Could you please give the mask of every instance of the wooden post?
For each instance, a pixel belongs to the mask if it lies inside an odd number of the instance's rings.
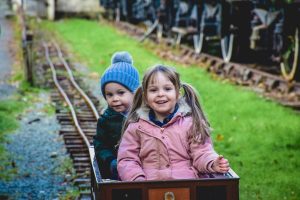
[[[33,63],[33,54],[32,50],[33,42],[33,33],[31,32],[26,31],[26,38],[23,42],[23,51],[25,66],[25,77],[27,82],[32,86],[33,86],[33,69],[32,71]]]

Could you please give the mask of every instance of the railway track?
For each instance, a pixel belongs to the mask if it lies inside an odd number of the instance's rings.
[[[53,81],[57,89],[51,95],[53,100],[58,104],[57,117],[61,125],[60,134],[63,135],[64,140],[67,150],[73,161],[73,165],[77,175],[73,181],[80,191],[79,199],[91,199],[91,195],[90,190],[91,186],[90,179],[90,160],[89,149],[93,141],[93,137],[96,133],[97,120],[99,117],[99,112],[96,107],[97,101],[95,98],[90,98],[80,87],[76,82],[69,65],[64,58],[62,52],[56,43],[47,44],[43,43],[46,59],[49,66],[51,68]]]
[[[221,58],[203,53],[199,54],[195,53],[194,49],[185,45],[182,45],[176,49],[176,51],[173,50],[174,45],[174,41],[171,41],[165,38],[156,37],[155,35],[150,35],[149,38],[156,43],[160,42],[166,46],[163,51],[157,50],[157,54],[162,58],[186,65],[195,65],[205,67],[207,71],[211,72],[224,79],[227,79],[236,84],[249,87],[267,98],[275,101],[285,106],[290,107],[300,112],[300,83],[287,81],[280,77],[248,66],[248,65],[230,62],[226,62]],[[145,31],[138,27],[128,23],[119,21],[114,23],[116,27],[126,32],[138,40],[143,40]]]

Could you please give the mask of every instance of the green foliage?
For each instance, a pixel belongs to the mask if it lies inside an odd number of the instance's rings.
[[[73,167],[73,164],[71,158],[67,158],[62,161],[61,162],[60,166],[55,171],[56,174],[64,175],[67,181],[71,182],[70,181],[76,178],[76,173]],[[79,189],[75,186],[70,186],[70,187],[66,189],[68,190],[61,195],[59,195],[59,199],[62,200],[73,200],[77,199],[80,193]]]
[[[7,100],[5,101],[0,101],[0,179],[5,180],[7,180],[11,178],[15,173],[15,169],[10,167],[12,164],[9,159],[9,155],[6,151],[4,145],[6,141],[6,139],[5,135],[7,132],[15,130],[18,126],[18,122],[16,118],[18,114],[19,113],[23,110],[25,106],[24,102],[20,102],[16,100]]]
[[[60,162],[60,166],[59,167],[55,169],[55,173],[58,174],[64,175],[65,174],[70,174],[72,177],[75,176],[75,172],[73,166],[72,160],[69,158],[67,158],[65,159]]]
[[[68,189],[67,189],[66,193],[62,195],[59,195],[59,200],[74,200],[78,199],[79,195],[80,195],[80,191],[78,189],[74,188],[70,188]]]
[[[7,100],[3,101],[0,101],[0,133],[4,133],[5,132],[10,131],[16,128],[18,123],[17,122],[16,118],[17,114],[23,110],[25,106],[23,102],[19,102],[18,100]]]
[[[0,145],[0,179],[3,180],[11,180],[17,172],[17,170],[14,166],[14,162],[13,164],[9,158],[9,155],[7,151],[5,150],[4,146]],[[0,138],[1,144],[4,138]]]
[[[55,105],[53,104],[48,104],[43,107],[43,111],[49,115],[49,116],[53,116],[55,114],[56,110]]]
[[[43,25],[49,30],[55,31],[68,45],[71,51],[82,61],[86,62],[90,69],[98,73],[96,78],[99,79],[100,75],[110,64],[111,57],[114,52],[120,50],[127,50],[133,55],[134,64],[139,70],[141,75],[147,67],[158,63],[174,65],[180,73],[183,81],[190,83],[199,91],[200,99],[214,130],[212,135],[216,150],[228,158],[233,169],[240,177],[240,200],[265,199],[280,200],[284,199],[293,200],[300,199],[300,192],[298,188],[300,181],[300,173],[299,168],[300,162],[297,158],[300,154],[300,116],[293,111],[261,97],[253,92],[241,87],[231,85],[225,80],[214,79],[214,77],[206,73],[204,69],[196,67],[179,66],[175,63],[165,62],[152,53],[162,47],[147,43],[143,44],[139,43],[134,39],[106,24],[76,19],[52,23],[48,22]]]

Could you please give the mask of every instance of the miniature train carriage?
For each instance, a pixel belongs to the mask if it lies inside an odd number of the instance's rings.
[[[130,182],[102,179],[96,159],[94,149],[94,147],[90,147],[91,169],[91,191],[93,199],[118,200],[128,199],[133,200],[156,200],[160,199],[171,200],[239,200],[239,178],[235,172],[231,170],[226,174],[210,174],[207,178],[179,180],[157,181],[134,181]]]

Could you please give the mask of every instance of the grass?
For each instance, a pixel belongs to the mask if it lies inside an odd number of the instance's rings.
[[[5,180],[9,179],[14,173],[14,170],[10,168],[11,162],[10,164],[9,154],[6,150],[3,143],[7,142],[6,135],[9,132],[15,130],[18,126],[17,115],[23,110],[25,106],[24,102],[21,102],[17,100],[11,99],[10,100],[0,101],[0,179]]]
[[[65,175],[69,175],[69,179],[73,179],[76,178],[76,173],[74,168],[73,167],[73,163],[71,159],[72,158],[67,158],[63,160],[61,160],[61,164],[59,166],[55,171],[56,174]],[[80,192],[78,188],[77,190],[77,187],[73,185],[69,186],[64,193],[59,195],[59,199],[62,200],[72,200],[79,196]]]
[[[240,200],[265,199],[280,200],[284,199],[293,200],[300,199],[299,183],[300,185],[300,174],[299,170],[300,162],[297,158],[300,154],[300,116],[290,109],[281,106],[273,102],[266,100],[253,92],[243,88],[229,84],[225,81],[216,79],[201,68],[193,66],[181,66],[161,59],[154,54],[154,45],[139,43],[125,34],[104,23],[77,19],[70,19],[54,22],[44,22],[43,27],[57,34],[60,40],[63,40],[73,54],[73,60],[78,60],[85,63],[96,75],[97,80],[110,63],[111,56],[115,51],[124,50],[129,51],[133,56],[134,64],[142,75],[147,67],[160,63],[176,66],[183,80],[193,85],[199,92],[201,101],[214,130],[213,137],[215,149],[229,159],[233,169],[240,177]]]

